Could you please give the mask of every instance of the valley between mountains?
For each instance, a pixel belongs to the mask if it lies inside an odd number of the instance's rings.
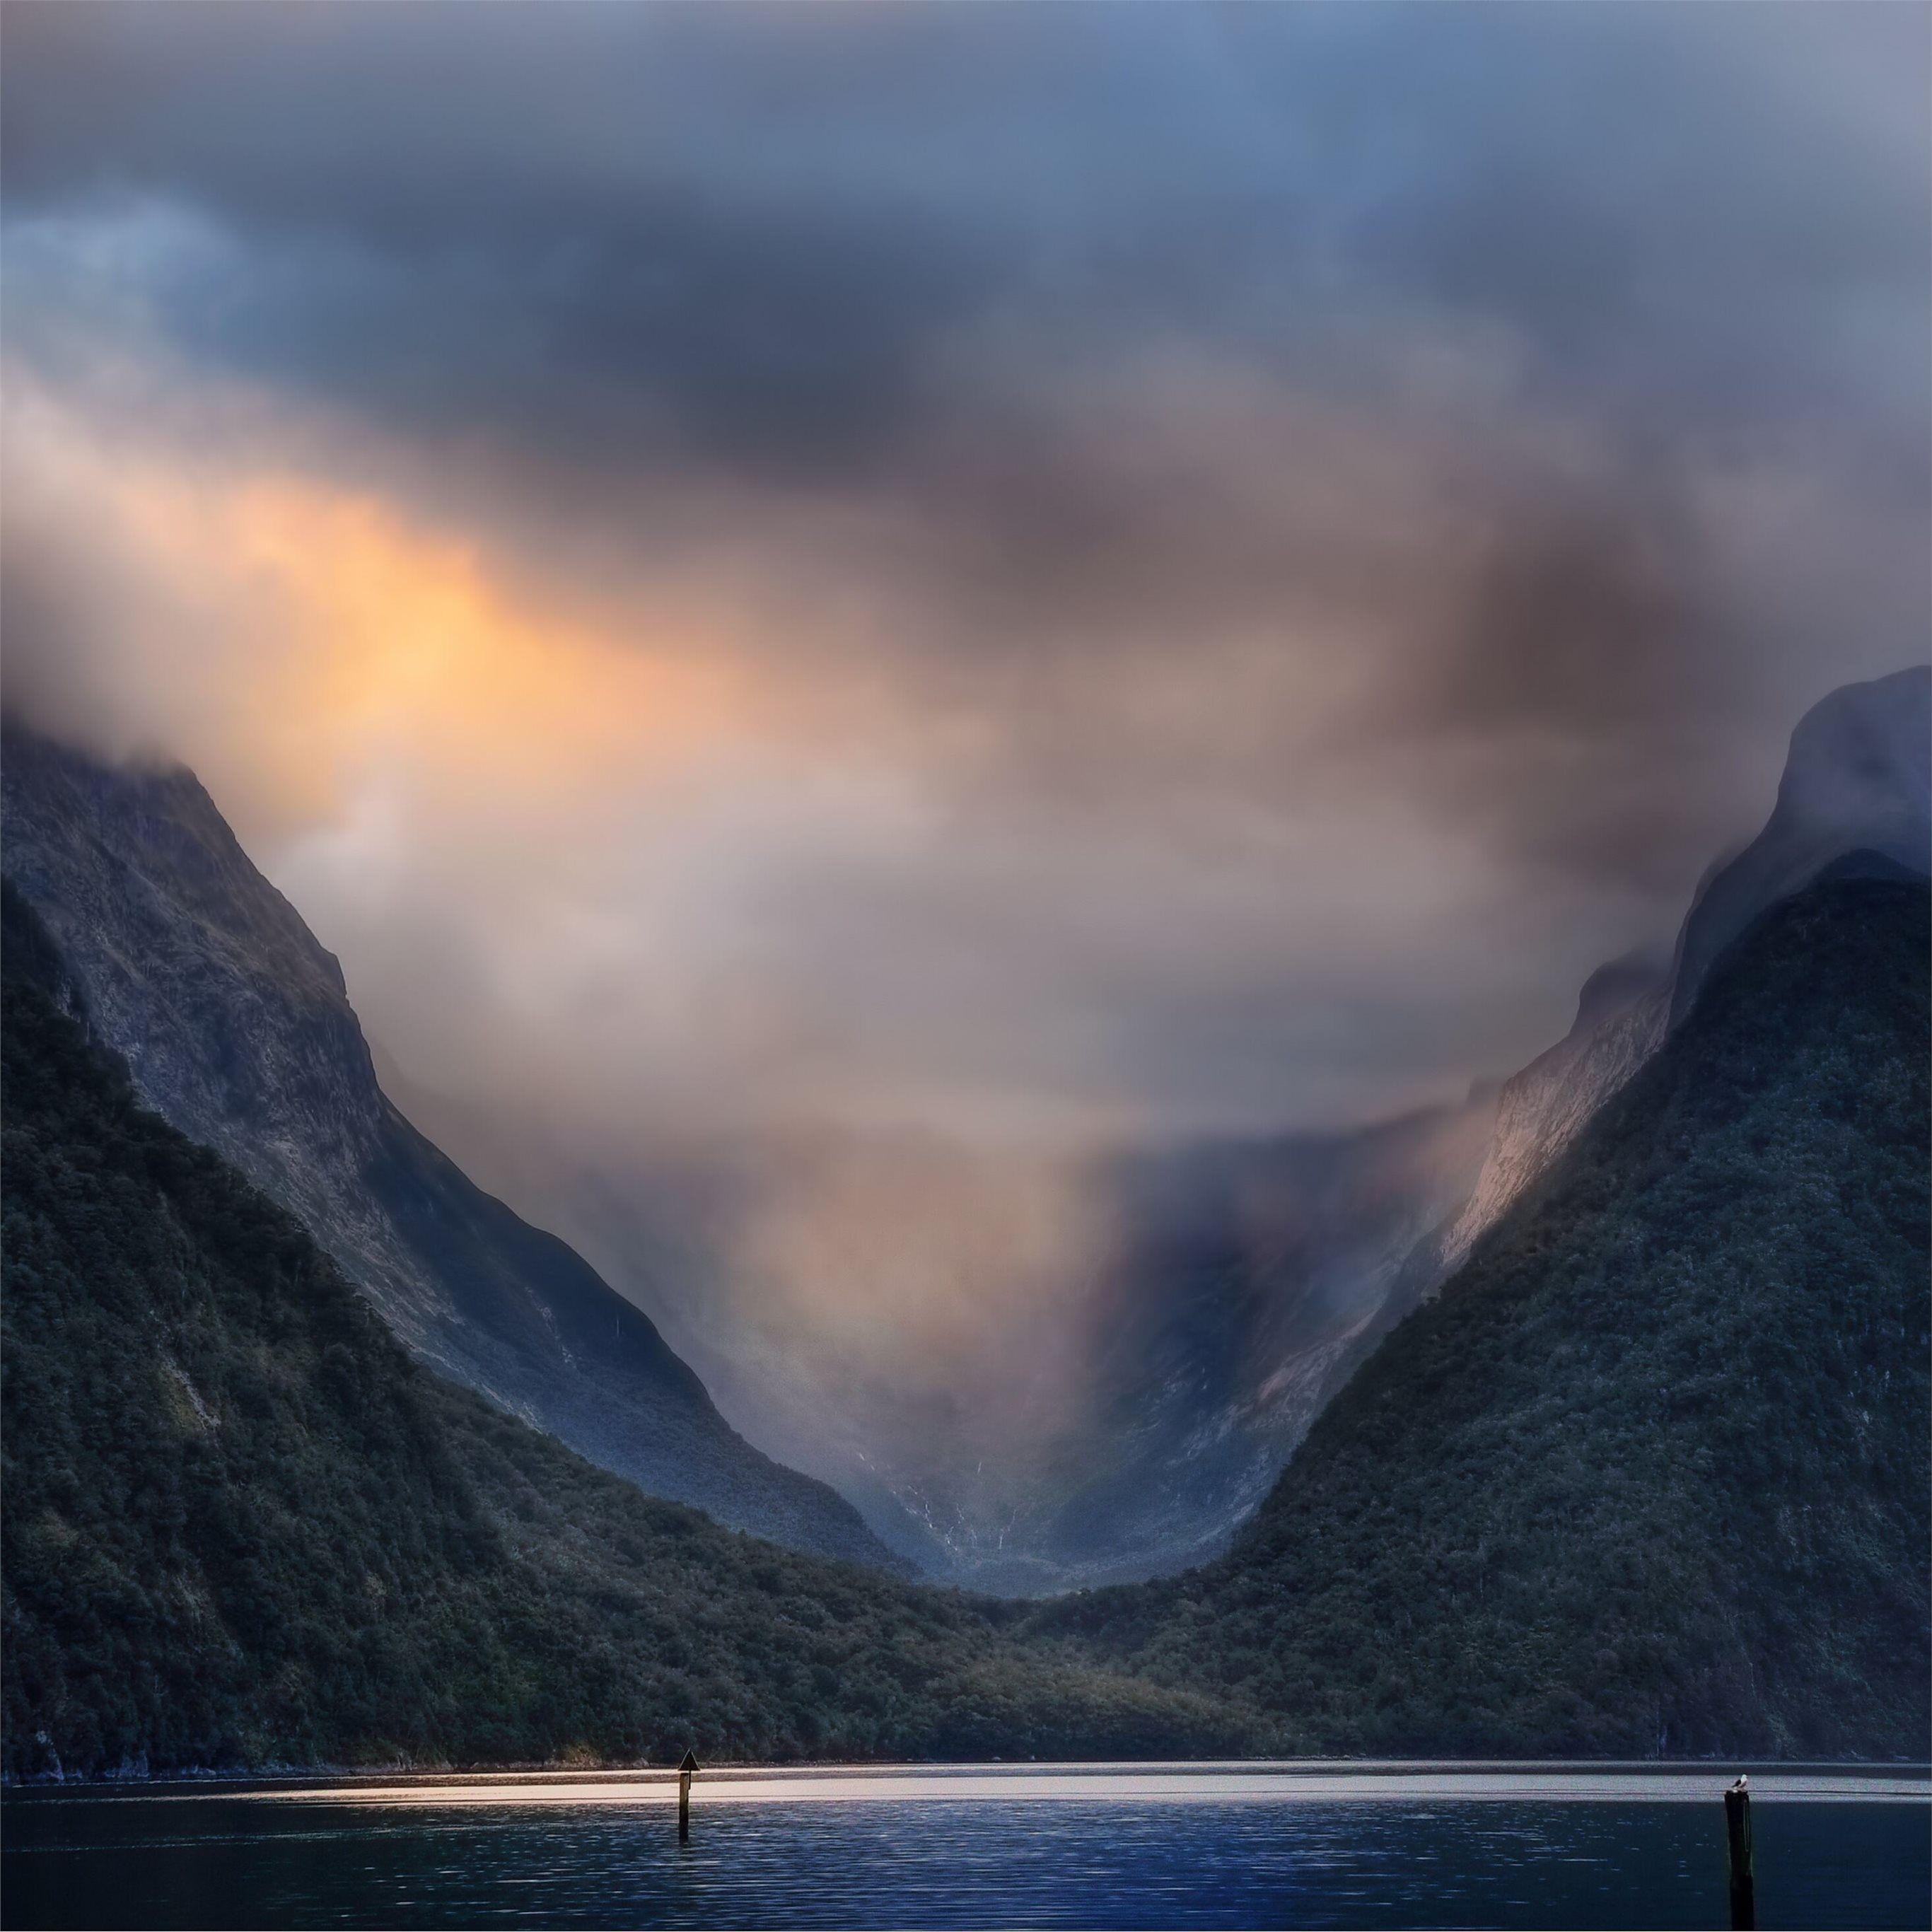
[[[496,1762],[664,1756],[1174,1756],[1256,1752],[1915,1754],[1927,1733],[1928,1154],[1927,673],[1836,692],[1799,724],[1776,810],[1758,841],[1707,877],[1670,962],[1621,962],[1586,988],[1570,1036],[1516,1076],[1453,1106],[1349,1136],[1208,1144],[1121,1157],[1094,1180],[1130,1207],[1131,1241],[1103,1282],[1082,1420],[1035,1466],[974,1490],[942,1434],[876,1440],[866,1480],[838,1481],[866,1413],[804,1439],[836,1387],[808,1378],[750,1441],[759,1371],[712,1335],[694,1372],[632,1279],[619,1294],[574,1251],[474,1185],[385,1094],[338,970],[186,774],[113,768],[16,727],[6,734],[5,1770],[13,1777],[291,1762]],[[735,1429],[706,1388],[724,1363]]]

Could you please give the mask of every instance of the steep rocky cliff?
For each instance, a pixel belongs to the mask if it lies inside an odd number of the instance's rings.
[[[1667,968],[1630,962],[1602,970],[1587,984],[1570,1034],[1503,1084],[1498,1096],[1493,1134],[1474,1190],[1442,1240],[1435,1271],[1439,1276],[1458,1265],[1477,1239],[1572,1141],[1600,1106],[1624,1085],[1661,1043],[1668,1024],[1672,981]]]
[[[902,1568],[836,1492],[770,1460],[728,1426],[698,1379],[638,1310],[614,1292],[568,1247],[476,1187],[388,1101],[379,1084],[338,964],[247,857],[204,790],[188,772],[112,769],[10,724],[0,746],[5,871],[49,928],[77,981],[99,1040],[127,1061],[141,1096],[181,1132],[218,1152],[301,1219],[418,1357],[645,1488],[794,1547]]]

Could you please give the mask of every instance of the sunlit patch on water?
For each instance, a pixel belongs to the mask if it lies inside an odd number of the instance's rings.
[[[1282,1765],[1130,1766],[726,1768],[703,1774],[694,1787],[706,1804],[883,1802],[1093,1803],[1592,1802],[1709,1803],[1726,1781],[1705,1768],[1606,1770],[1594,1767]],[[653,1804],[675,1802],[676,1774],[669,1771],[638,1774],[583,1774],[572,1778],[514,1774],[304,1786],[250,1793],[262,1800],[368,1805],[522,1807]],[[1913,1774],[1759,1770],[1754,1794],[1760,1802],[1932,1802],[1932,1779]]]

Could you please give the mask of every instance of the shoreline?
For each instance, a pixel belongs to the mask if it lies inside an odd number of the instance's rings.
[[[1487,1780],[1588,1778],[1674,1779],[1744,1772],[1759,1783],[1758,1796],[1780,1798],[1778,1784],[1789,1779],[1882,1781],[1924,1787],[1897,1796],[1932,1802],[1932,1761],[1774,1758],[1714,1756],[1666,1759],[1293,1758],[1054,1760],[728,1760],[706,1764],[701,1775],[710,1790],[787,1780],[875,1782],[997,1780],[1014,1798],[1028,1780],[1272,1780],[1284,1796],[1294,1781]],[[452,1766],[399,1761],[372,1766],[272,1764],[259,1768],[188,1767],[100,1774],[0,1778],[0,1797],[65,1792],[167,1796],[166,1786],[190,1786],[182,1796],[221,1796],[216,1786],[242,1787],[233,1795],[325,1785],[319,1798],[392,1787],[410,1797],[426,1785],[442,1787],[459,1803],[465,1793],[537,1784],[557,1788],[625,1786],[640,1798],[676,1791],[676,1764],[632,1761],[587,1765],[580,1762]]]

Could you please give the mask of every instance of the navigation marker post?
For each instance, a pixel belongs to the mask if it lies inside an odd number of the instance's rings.
[[[1734,1932],[1752,1932],[1755,1926],[1754,1880],[1753,1869],[1752,1834],[1748,1776],[1742,1775],[1724,1793],[1727,1835],[1731,1924]]]
[[[679,1840],[681,1844],[688,1844],[690,1834],[690,1796],[692,1778],[700,1767],[693,1752],[688,1750],[678,1768],[679,1788]]]

